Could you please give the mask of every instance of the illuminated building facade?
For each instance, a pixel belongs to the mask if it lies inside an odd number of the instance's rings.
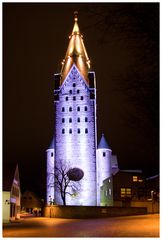
[[[47,151],[47,203],[54,199],[56,204],[62,205],[62,201],[60,193],[54,185],[54,168],[60,169],[63,165],[69,168],[79,168],[84,172],[84,176],[80,181],[80,191],[74,196],[67,195],[66,201],[67,205],[74,205],[93,206],[100,205],[100,189],[103,180],[112,175],[112,168],[111,164],[112,158],[111,150],[108,146],[103,135],[97,150],[97,137],[96,114],[96,90],[95,73],[90,70],[90,63],[79,28],[77,15],[75,15],[74,21],[74,25],[65,57],[62,63],[62,68],[60,73],[54,75],[55,86],[54,93],[55,117],[55,142],[51,145]]]

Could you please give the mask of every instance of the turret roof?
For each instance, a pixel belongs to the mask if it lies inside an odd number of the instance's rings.
[[[48,149],[54,149],[54,143],[55,141],[54,136],[53,138],[50,145]]]
[[[90,61],[87,54],[84,44],[83,39],[83,37],[80,32],[78,24],[78,17],[77,12],[74,12],[74,26],[72,32],[72,33],[69,38],[70,38],[69,44],[67,50],[65,57],[62,62],[61,77],[61,84],[62,84],[72,66],[75,62],[76,65],[83,77],[87,82],[88,84],[88,72],[90,69]]]
[[[100,142],[98,146],[98,149],[110,149],[110,148],[104,136],[104,135],[103,133],[100,141]]]

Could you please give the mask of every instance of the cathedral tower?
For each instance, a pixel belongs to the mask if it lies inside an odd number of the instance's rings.
[[[79,168],[84,172],[84,176],[80,181],[80,190],[76,196],[67,195],[67,199],[66,201],[67,205],[78,205],[93,206],[97,205],[97,193],[96,170],[96,96],[95,77],[95,73],[90,70],[90,62],[84,45],[83,38],[80,32],[78,24],[78,18],[75,13],[74,21],[74,25],[65,57],[62,63],[62,68],[60,73],[54,75],[55,85],[54,94],[55,116],[55,150],[54,152],[55,166],[58,170],[62,166],[69,168]],[[55,188],[55,203],[62,205],[62,200],[60,196],[60,192]],[[50,150],[48,154],[52,154]]]

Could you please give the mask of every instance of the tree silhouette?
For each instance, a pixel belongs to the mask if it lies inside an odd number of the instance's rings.
[[[84,174],[82,170],[78,168],[70,168],[66,165],[62,164],[58,167],[55,167],[54,170],[54,188],[57,189],[58,192],[60,192],[61,198],[63,202],[63,205],[66,205],[66,196],[68,195],[72,196],[76,196],[79,192],[81,188],[80,183],[79,181],[83,178]],[[52,172],[51,174],[53,174]]]

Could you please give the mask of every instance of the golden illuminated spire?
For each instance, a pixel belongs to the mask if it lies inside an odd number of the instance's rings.
[[[75,20],[73,29],[72,34],[76,34],[74,33],[79,34],[79,27],[77,22],[78,20],[78,13],[76,10],[74,13],[74,22]]]
[[[75,11],[74,14],[74,26],[72,32],[72,33],[69,37],[70,39],[65,58],[62,62],[61,77],[61,83],[63,82],[71,68],[73,64],[74,63],[75,63],[80,72],[80,73],[87,82],[88,84],[88,72],[90,68],[90,61],[87,54],[84,44],[83,39],[83,37],[80,32],[78,24],[78,12]]]

